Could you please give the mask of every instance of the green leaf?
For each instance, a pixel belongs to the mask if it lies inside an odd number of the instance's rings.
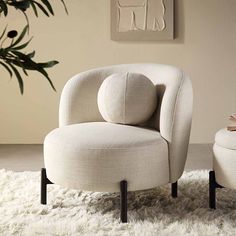
[[[12,51],[12,53],[21,59],[26,60],[31,60],[27,55],[21,52],[17,51]]]
[[[6,26],[3,31],[0,37],[0,40],[4,37],[7,27],[8,26]]]
[[[1,65],[9,72],[10,76],[11,78],[13,74],[9,67],[4,63],[2,62],[0,62]]]
[[[26,55],[30,58],[33,58],[35,55],[35,51],[32,52]]]
[[[20,61],[19,63],[19,59],[15,58],[16,59],[9,59],[5,61],[8,63],[9,63],[13,64],[18,67],[20,67],[22,69],[27,70],[31,70],[38,71],[38,69],[33,66],[29,65],[29,63],[24,61]]]
[[[68,11],[65,3],[64,0],[61,0],[62,3],[67,14],[68,14]]]
[[[54,91],[56,91],[56,90],[51,80],[48,75],[48,73],[44,70],[43,66],[50,67],[58,63],[57,61],[52,61],[44,63],[37,63],[30,59],[26,54],[17,51],[11,52],[16,55],[21,59],[24,61],[18,61],[10,59],[8,59],[8,63],[12,63],[15,64],[15,65],[28,70],[32,70],[37,71],[43,75],[47,79]]]
[[[37,64],[44,68],[48,68],[52,67],[60,62],[54,60],[52,61],[50,61],[42,63],[39,63]]]
[[[8,9],[7,5],[4,0],[0,0],[0,7],[1,13],[3,10],[3,12],[6,17],[8,13]]]
[[[34,3],[35,2],[30,1],[30,5],[31,5],[36,17],[38,17],[38,14],[37,9]]]
[[[29,21],[27,14],[23,11],[22,12],[24,15],[27,23],[26,27],[27,25],[28,28],[27,30],[29,34]]]
[[[24,37],[28,29],[28,26],[25,26],[23,30],[17,39],[13,44],[6,48],[6,49],[11,48],[12,48],[17,45],[17,44],[21,42],[21,41]]]
[[[33,1],[40,9],[45,15],[49,17],[49,13],[46,11],[42,5],[35,1]]]
[[[39,68],[38,71],[45,76],[48,81],[53,89],[55,92],[56,90],[52,82],[47,73],[43,68]]]
[[[43,3],[47,8],[52,15],[54,15],[54,13],[51,5],[48,0],[41,0]]]
[[[30,40],[29,40],[25,43],[16,47],[11,47],[11,49],[12,51],[21,50],[24,48],[31,42],[32,38],[31,36]]]
[[[4,60],[7,56],[8,52],[9,51],[3,48],[0,48],[0,55],[1,59],[3,59]]]
[[[20,64],[14,59],[7,59],[7,63],[8,62],[15,64],[17,66],[22,67],[22,65],[25,69],[30,70],[38,71],[39,70],[39,66],[26,55],[19,52],[14,52],[17,54],[18,58],[22,59],[21,60],[21,64]]]
[[[23,80],[19,72],[18,71],[12,64],[8,63],[9,67],[10,66],[14,73],[18,81],[21,94],[23,95],[24,91],[24,87]]]
[[[24,67],[23,63],[21,62],[19,58],[16,58],[16,61],[18,65],[19,65],[26,76],[28,76],[28,74],[25,68]]]
[[[11,59],[11,63],[12,63],[17,66],[21,67],[24,73],[28,76],[28,75],[26,70],[37,70],[38,72],[38,66],[36,62],[35,64],[35,62],[31,60],[29,56],[23,53],[16,51],[12,51],[13,54],[17,56],[15,59]]]
[[[16,1],[18,0],[8,0],[6,1],[10,6],[14,6],[15,8],[15,9],[23,11],[26,11],[30,6],[29,1],[31,0],[24,0],[18,1],[20,0]]]
[[[33,64],[34,64],[35,68],[37,67],[37,62],[36,64],[33,60],[32,61],[28,55],[23,53],[19,51],[11,51],[11,53],[12,53],[21,59],[27,62],[29,62]]]

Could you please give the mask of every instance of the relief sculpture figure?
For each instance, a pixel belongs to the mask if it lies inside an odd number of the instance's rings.
[[[117,9],[118,13],[117,22],[117,29],[119,32],[138,31],[162,31],[165,29],[166,25],[164,17],[165,11],[165,6],[163,0],[118,0],[117,3]]]

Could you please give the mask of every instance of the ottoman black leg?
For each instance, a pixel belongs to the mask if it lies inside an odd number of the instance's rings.
[[[214,171],[210,171],[209,174],[209,207],[212,209],[216,209],[216,188],[215,173]]]
[[[177,198],[178,193],[177,195],[178,191],[178,182],[177,181],[171,184],[171,194],[173,198]]]
[[[124,180],[120,182],[120,214],[121,222],[123,223],[127,223],[127,182],[128,181]]]
[[[216,209],[216,189],[219,188],[225,188],[216,182],[215,173],[214,171],[210,171],[209,174],[209,207],[212,209]]]
[[[42,204],[46,205],[47,203],[47,184],[53,184],[47,177],[46,173],[46,169],[44,168],[42,168],[41,171],[41,204]]]

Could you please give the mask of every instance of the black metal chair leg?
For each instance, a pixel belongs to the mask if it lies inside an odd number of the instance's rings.
[[[177,181],[171,184],[171,194],[173,198],[177,198],[178,193],[177,195],[178,191],[178,181]]]
[[[127,223],[127,182],[128,181],[124,180],[120,182],[120,214],[121,222],[123,223]]]
[[[216,189],[219,188],[225,188],[216,182],[215,173],[214,171],[210,171],[209,174],[209,207],[212,209],[216,209]]]
[[[47,203],[47,184],[53,184],[47,177],[46,173],[46,169],[44,168],[42,168],[41,171],[41,204],[42,204],[46,205]]]
[[[215,173],[214,171],[210,171],[209,174],[209,207],[212,209],[216,209],[216,186]]]

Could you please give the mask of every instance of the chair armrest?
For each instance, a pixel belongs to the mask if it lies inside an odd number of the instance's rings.
[[[186,161],[189,143],[190,134],[192,118],[193,94],[191,82],[188,77],[183,74],[175,99],[174,104],[170,109],[172,109],[167,115],[172,115],[166,118],[170,119],[169,121],[169,126],[167,130],[166,127],[165,113],[162,113],[162,107],[160,113],[160,132],[163,137],[167,140],[169,148],[170,177],[170,182],[174,182],[178,180],[181,176],[184,170],[185,163]],[[166,106],[163,100],[161,106]]]

